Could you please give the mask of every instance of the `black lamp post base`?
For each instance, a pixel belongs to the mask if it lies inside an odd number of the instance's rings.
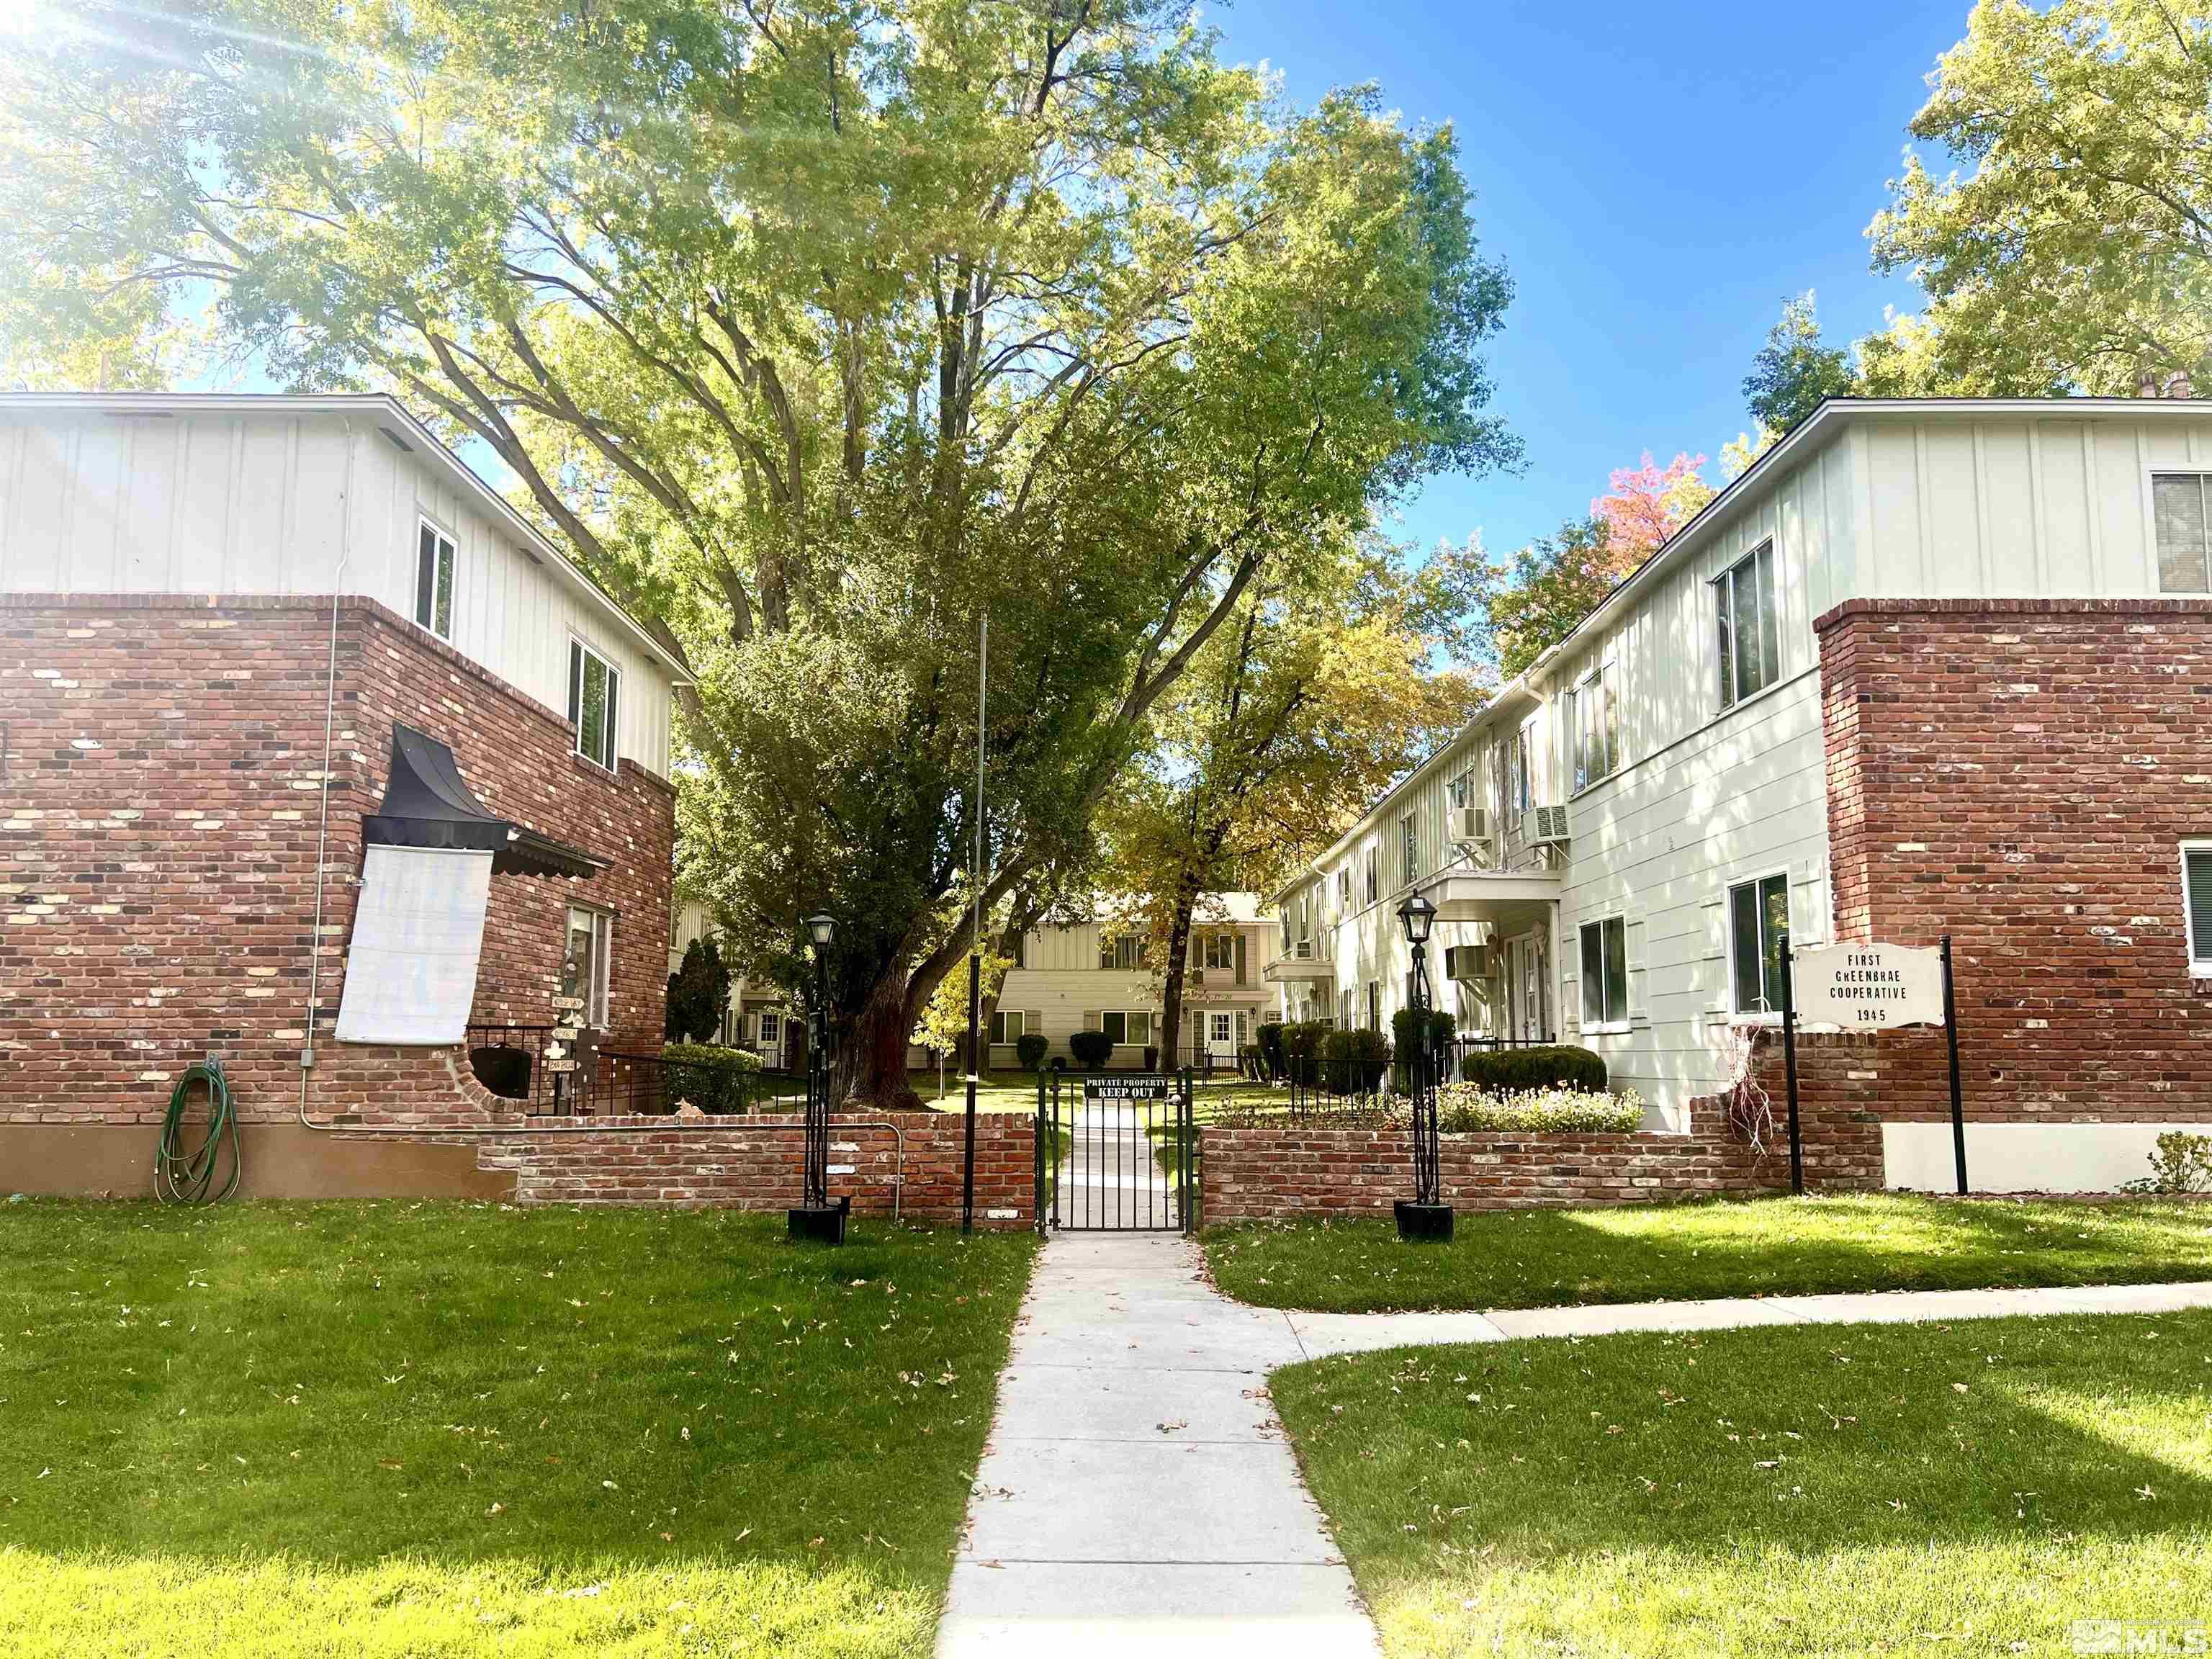
[[[841,1244],[844,1242],[851,1200],[848,1194],[827,1205],[795,1206],[787,1210],[787,1232],[790,1239]]]
[[[1449,1205],[1397,1200],[1394,1206],[1399,1237],[1405,1242],[1449,1241],[1454,1235],[1454,1212]]]

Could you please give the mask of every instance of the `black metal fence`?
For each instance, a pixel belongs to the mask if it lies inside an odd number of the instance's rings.
[[[531,1115],[568,1115],[582,1110],[584,1073],[580,1063],[570,1066],[560,1062],[576,1060],[574,1041],[555,1039],[553,1024],[483,1024],[468,1026],[467,1037],[471,1069],[477,1080],[495,1095],[521,1103]],[[561,1049],[560,1060],[549,1065],[546,1051],[551,1046]]]
[[[1190,1072],[1174,1075],[1102,1073],[1085,1074],[1052,1073],[1040,1083],[1037,1114],[1037,1184],[1041,1218],[1054,1228],[1074,1231],[1191,1231],[1195,1213],[1198,1148]]]
[[[803,1074],[762,1070],[729,1060],[672,1059],[659,1052],[608,1049],[554,1036],[559,1026],[482,1023],[467,1028],[470,1062],[476,1078],[494,1094],[520,1103],[531,1115],[671,1115],[687,1103],[712,1116],[804,1108],[805,1081]]]

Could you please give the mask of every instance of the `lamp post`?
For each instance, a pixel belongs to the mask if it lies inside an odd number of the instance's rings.
[[[1453,1230],[1453,1212],[1442,1199],[1438,1115],[1433,1048],[1429,1019],[1431,993],[1425,956],[1436,915],[1436,905],[1417,892],[1410,894],[1397,910],[1411,952],[1410,997],[1413,1043],[1407,1063],[1410,1086],[1411,1133],[1414,1172],[1414,1196],[1412,1201],[1399,1200],[1394,1206],[1401,1239],[1410,1241],[1449,1239]]]
[[[805,1114],[802,1204],[787,1212],[789,1237],[842,1244],[850,1206],[849,1194],[832,1205],[827,1192],[830,1081],[826,1057],[830,1030],[827,997],[827,958],[836,934],[836,919],[825,913],[806,918],[805,925],[814,951],[813,1039],[810,1048]]]

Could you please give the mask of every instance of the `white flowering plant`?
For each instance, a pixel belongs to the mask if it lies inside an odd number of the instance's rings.
[[[1640,1126],[1644,1103],[1633,1089],[1617,1092],[1560,1087],[1495,1092],[1466,1082],[1443,1085],[1438,1091],[1439,1124],[1444,1133],[1512,1131],[1541,1133],[1633,1132]]]

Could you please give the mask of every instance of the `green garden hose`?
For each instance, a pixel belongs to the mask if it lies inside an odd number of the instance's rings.
[[[241,1176],[236,1121],[231,1095],[219,1060],[212,1058],[188,1067],[173,1091],[165,1115],[155,1171],[155,1191],[161,1202],[197,1205],[222,1201],[236,1192]],[[205,1137],[188,1155],[183,1149],[185,1104],[195,1082],[205,1086],[209,1107]],[[229,1174],[220,1191],[213,1191],[225,1135],[228,1136]]]

